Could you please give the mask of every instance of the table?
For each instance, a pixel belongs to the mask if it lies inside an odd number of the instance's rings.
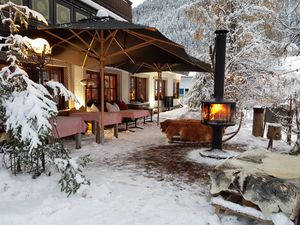
[[[148,103],[129,103],[127,104],[129,109],[137,109],[148,110],[150,114],[150,121],[146,121],[149,122],[153,122],[153,112],[154,108],[150,106],[151,105],[147,102]]]
[[[135,128],[142,128],[137,126],[137,120],[140,118],[144,118],[144,123],[146,122],[145,119],[146,117],[150,115],[150,114],[149,110],[139,110],[130,109],[126,110],[122,110],[117,113],[120,113],[122,117],[123,120],[124,118],[126,125],[126,130],[128,130],[128,124],[129,120],[133,120],[135,123],[134,129]]]
[[[129,109],[144,109],[149,107],[150,105],[150,103],[148,102],[143,102],[145,103],[139,102],[131,102],[127,104]]]
[[[153,112],[154,108],[152,107],[145,107],[144,110],[148,110],[150,114],[150,121],[147,122],[153,122]]]
[[[101,137],[100,132],[101,116],[101,112],[72,112],[71,114],[70,112],[70,117],[79,117],[83,119],[84,121],[95,122],[96,124],[96,142],[99,143],[102,141],[100,135]],[[122,118],[121,114],[118,113],[120,112],[104,112],[104,126],[113,125],[114,125],[114,135],[117,139],[118,137],[118,124],[122,123]]]
[[[55,121],[53,125],[52,134],[54,138],[60,138],[75,135],[76,143],[76,149],[82,148],[81,147],[81,133],[85,133],[87,128],[87,126],[83,120],[82,118],[76,117],[58,116]]]

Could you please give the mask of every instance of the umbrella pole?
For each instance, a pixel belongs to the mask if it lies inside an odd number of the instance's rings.
[[[104,61],[105,61],[102,57],[100,60],[100,66],[99,64],[100,72],[101,88],[101,116],[100,133],[100,140],[102,145],[104,145],[104,87],[105,89],[104,82]]]
[[[99,36],[100,41],[100,62],[99,68],[100,70],[101,88],[101,123],[100,132],[101,144],[104,145],[104,90],[105,86],[104,81],[104,66],[105,62],[104,49],[104,38],[103,30],[101,30],[100,37]],[[97,34],[99,35],[99,33]]]
[[[158,88],[157,95],[157,105],[158,109],[157,114],[157,124],[159,127],[159,120],[160,104],[160,89],[161,79],[162,73],[159,69],[158,74],[158,85],[157,90]]]

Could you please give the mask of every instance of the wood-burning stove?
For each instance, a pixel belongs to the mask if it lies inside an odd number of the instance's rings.
[[[235,125],[235,121],[236,103],[232,101],[226,100],[217,101],[215,99],[211,101],[202,101],[201,106],[201,120],[203,124],[214,126],[231,126]]]
[[[202,123],[212,126],[213,132],[212,149],[217,149],[222,150],[222,146],[223,126],[231,126],[235,124],[235,112],[236,106],[235,102],[228,100],[224,100],[224,87],[225,65],[226,36],[228,32],[227,30],[218,30],[214,33],[216,34],[215,43],[215,55],[216,53],[215,62],[214,85],[214,99],[206,101],[202,101],[201,106],[201,111]]]

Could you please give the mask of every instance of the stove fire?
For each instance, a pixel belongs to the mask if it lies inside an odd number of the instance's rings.
[[[214,104],[210,105],[210,112],[209,119],[212,120],[227,121],[229,116],[230,116],[229,111],[230,113],[230,108],[225,104]]]
[[[227,101],[220,102],[210,101],[203,101],[201,106],[201,110],[202,122],[205,124],[209,125],[213,125],[230,126],[235,124],[235,102]]]

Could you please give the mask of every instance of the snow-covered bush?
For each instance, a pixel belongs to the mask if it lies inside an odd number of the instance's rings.
[[[190,111],[199,111],[201,105],[201,101],[207,100],[212,98],[214,84],[213,83],[213,79],[212,74],[206,73],[197,73],[193,79],[195,80],[194,84],[192,88],[187,94],[186,98],[186,102],[188,106]]]
[[[47,23],[43,16],[27,7],[15,5],[14,3],[9,2],[0,6],[0,12],[3,24],[8,26],[10,34],[8,37],[1,37],[0,49],[7,51],[7,61],[10,65],[2,68],[0,72],[0,113],[1,119],[8,137],[5,144],[1,146],[1,150],[6,154],[14,156],[10,166],[15,173],[19,171],[33,173],[35,177],[46,169],[46,162],[49,162],[57,167],[58,171],[63,175],[59,183],[61,184],[62,190],[69,194],[76,192],[81,185],[89,183],[81,173],[81,167],[85,165],[88,160],[84,156],[78,166],[75,161],[71,159],[67,151],[61,143],[50,145],[48,141],[52,131],[52,125],[58,113],[57,107],[52,96],[45,87],[30,80],[27,73],[19,67],[20,62],[17,57],[21,56],[25,60],[30,49],[26,48],[28,38],[24,38],[16,33],[21,27],[15,23],[19,22],[27,28],[28,18],[34,18],[42,22]],[[62,84],[50,80],[46,85],[53,90],[53,94],[62,94],[67,100],[70,96],[75,100],[75,96],[66,89]],[[61,167],[62,160],[65,163],[65,167]]]

